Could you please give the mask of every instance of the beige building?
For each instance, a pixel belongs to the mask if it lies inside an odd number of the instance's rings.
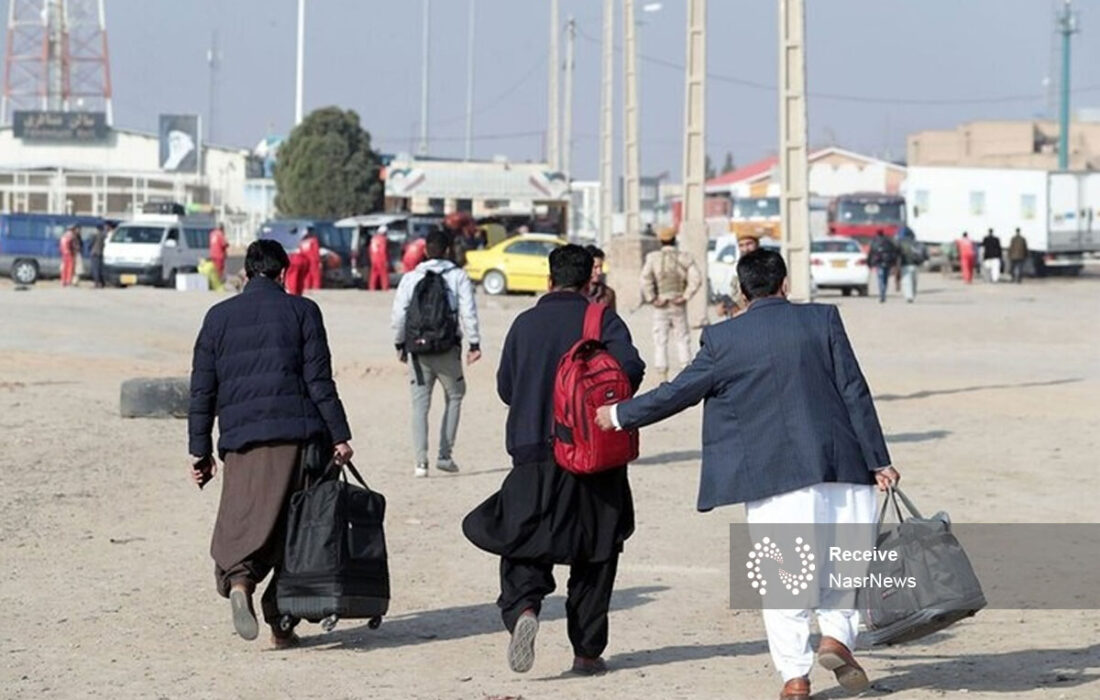
[[[1029,120],[1025,121],[979,121],[964,123],[952,129],[920,131],[909,135],[907,141],[907,161],[909,166],[946,166],[1022,168],[1052,170],[1057,170],[1058,125],[1055,121]],[[1100,170],[1100,122],[1077,121],[1071,123],[1069,137],[1069,170]]]

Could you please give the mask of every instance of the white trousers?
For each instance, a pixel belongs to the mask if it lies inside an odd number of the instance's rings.
[[[843,592],[823,587],[819,593],[819,603],[817,609],[764,609],[763,616],[772,661],[784,681],[807,675],[813,666],[814,655],[809,642],[812,613],[816,612],[818,624],[822,635],[832,637],[852,650],[857,636],[859,620],[858,612],[851,608],[850,597]],[[848,524],[873,523],[877,514],[874,486],[842,483],[822,483],[812,486],[746,503],[746,519],[751,528],[752,524],[801,523],[843,523]],[[817,581],[827,581],[826,572],[821,571]]]
[[[982,264],[987,276],[988,281],[995,283],[999,282],[999,278],[1001,270],[1001,259],[987,259],[989,260],[984,260]]]

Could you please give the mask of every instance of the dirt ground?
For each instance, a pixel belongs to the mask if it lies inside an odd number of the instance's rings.
[[[631,469],[639,525],[622,558],[612,615],[607,677],[580,680],[563,674],[571,662],[560,588],[545,607],[535,669],[523,677],[509,672],[496,606],[497,561],[468,544],[459,532],[461,517],[497,487],[509,465],[502,446],[505,412],[492,387],[498,351],[510,320],[533,298],[480,299],[486,358],[471,370],[457,455],[462,474],[413,480],[406,376],[393,357],[388,326],[390,294],[329,290],[315,295],[326,315],[338,385],[351,419],[358,465],[389,502],[387,529],[393,591],[391,614],[376,632],[349,620],[327,636],[316,626],[303,626],[305,648],[287,652],[268,651],[266,635],[249,644],[234,636],[227,603],[215,594],[208,547],[221,481],[200,492],[188,480],[184,420],[125,420],[118,416],[119,383],[129,377],[187,375],[194,334],[214,295],[153,290],[62,290],[54,282],[18,292],[0,282],[0,605],[0,697],[332,698],[772,698],[778,690],[758,613],[728,609],[728,523],[744,520],[741,507],[695,513],[700,451],[699,408],[643,432],[643,456]],[[1081,522],[1097,520],[1100,419],[1100,276],[970,287],[925,274],[918,304],[827,296],[821,301],[838,304],[875,396],[894,458],[916,503],[969,522]],[[921,643],[861,655],[875,683],[868,697],[1100,698],[1100,611],[985,611]],[[644,356],[652,357],[648,310],[626,316]],[[815,668],[812,679],[819,698],[842,697],[828,673]]]

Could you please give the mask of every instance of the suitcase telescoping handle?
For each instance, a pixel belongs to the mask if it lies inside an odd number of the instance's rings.
[[[880,527],[884,523],[888,505],[892,505],[898,521],[900,523],[904,522],[904,517],[901,506],[904,506],[911,516],[920,519],[922,516],[913,503],[897,486],[890,486],[887,492],[884,496],[876,521]]]

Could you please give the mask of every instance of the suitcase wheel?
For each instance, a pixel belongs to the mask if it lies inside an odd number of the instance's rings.
[[[332,631],[336,626],[339,620],[339,616],[335,614],[332,614],[321,620],[320,624],[323,631],[327,633]]]
[[[288,614],[283,614],[278,621],[278,627],[281,632],[290,632],[296,625],[300,619]]]
[[[382,616],[376,616],[369,619],[368,624],[368,628],[372,630],[379,628],[382,623]]]

